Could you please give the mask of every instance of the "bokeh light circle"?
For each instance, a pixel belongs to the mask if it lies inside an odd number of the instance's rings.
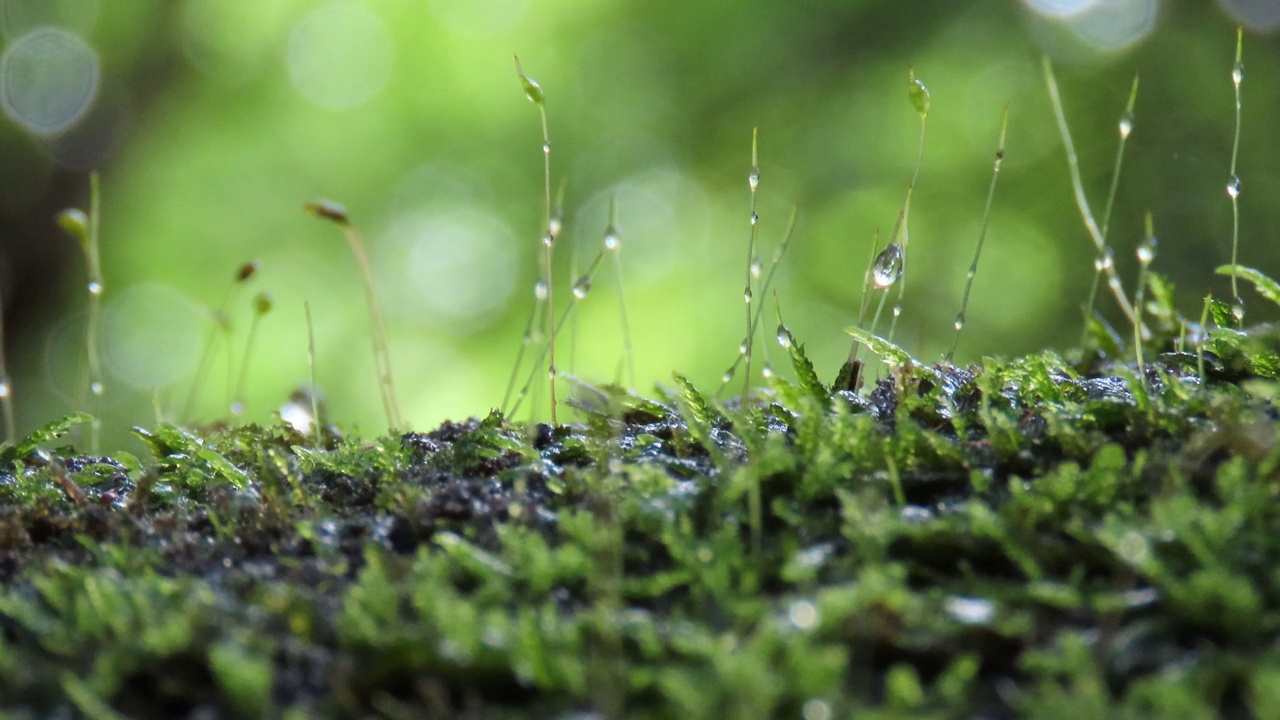
[[[105,364],[113,376],[131,387],[139,389],[164,388],[194,370],[200,350],[201,341],[202,315],[191,301],[174,289],[157,283],[140,283],[124,290],[106,304],[102,317],[102,341]]]
[[[528,5],[527,0],[430,0],[430,11],[437,20],[452,31],[461,35],[476,36],[489,35],[506,30],[518,23],[525,15]]]
[[[100,76],[98,55],[79,36],[58,27],[43,27],[28,32],[14,41],[0,58],[0,104],[9,118],[30,132],[41,135],[52,135],[64,131],[84,117],[97,94]]]
[[[1159,13],[1160,0],[1023,0],[1024,4],[1037,15],[1052,21],[1067,31],[1078,41],[1095,51],[1112,52],[1122,50],[1144,39],[1154,30]]]
[[[301,19],[293,29],[288,48],[288,69],[293,86],[300,94],[318,106],[335,110],[351,109],[366,103],[382,89],[389,79],[394,57],[393,39],[384,21],[370,10],[351,2],[339,1],[321,6]]]
[[[1269,33],[1280,27],[1280,3],[1275,0],[1219,0],[1219,5],[1236,22],[1247,29],[1258,32]]]
[[[458,332],[474,332],[495,316],[513,292],[517,267],[517,254],[512,249],[516,241],[509,228],[488,211],[477,206],[461,206],[441,212],[419,211],[406,214],[396,219],[381,246],[380,262],[395,311],[428,325],[445,325]]]

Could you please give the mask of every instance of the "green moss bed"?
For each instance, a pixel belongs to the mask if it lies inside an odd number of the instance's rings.
[[[0,452],[0,716],[15,718],[604,718],[1071,717],[1275,717],[1280,710],[1280,448],[1276,430],[1280,332],[1236,329],[1223,306],[1211,331],[1153,318],[1143,364],[1120,362],[1116,339],[1095,323],[1097,349],[1068,359],[1049,353],[969,367],[921,364],[885,341],[869,343],[880,357],[858,390],[824,387],[798,345],[790,347],[794,381],[774,378],[747,402],[719,402],[676,375],[671,392],[649,399],[614,388],[575,387],[576,420],[558,427],[510,422],[498,413],[426,431],[362,441],[333,429],[303,436],[289,426],[137,429],[151,456],[85,456],[56,440],[88,417],[71,416]]]

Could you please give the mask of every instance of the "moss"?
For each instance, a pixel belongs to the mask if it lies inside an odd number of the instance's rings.
[[[579,409],[579,423],[559,427],[513,424],[499,414],[365,443],[328,430],[320,445],[285,426],[220,428],[197,434],[171,426],[139,431],[153,458],[81,456],[70,447],[41,451],[83,416],[54,423],[4,452],[0,488],[0,708],[15,713],[176,718],[210,710],[224,716],[549,716],[587,710],[632,717],[950,716],[1127,712],[1135,716],[1240,714],[1270,705],[1277,686],[1280,592],[1275,425],[1270,361],[1280,341],[1270,329],[1219,328],[1208,334],[1204,379],[1177,353],[1156,354],[1143,375],[1096,352],[1074,364],[1051,352],[969,368],[919,363],[879,340],[896,369],[861,394],[824,388],[797,343],[791,349],[800,385],[775,378],[753,404],[721,404],[678,376],[675,396],[652,400],[604,387]]]

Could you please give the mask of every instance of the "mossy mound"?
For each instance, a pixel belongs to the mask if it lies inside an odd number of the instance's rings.
[[[575,425],[512,425],[498,414],[367,443],[326,431],[319,441],[285,426],[212,429],[198,436],[170,425],[140,432],[155,458],[83,457],[70,448],[37,449],[85,417],[53,424],[5,453],[0,495],[0,709],[14,717],[841,717],[850,715],[963,717],[1251,716],[1280,705],[1280,454],[1273,403],[1276,333],[1216,330],[1206,352],[1166,353],[1137,368],[1095,360],[1082,372],[1052,353],[969,368],[901,362],[869,392],[832,391],[818,383],[799,346],[791,348],[799,383],[776,379],[749,404],[717,404],[677,375],[678,390],[656,401],[611,388],[579,387]]]

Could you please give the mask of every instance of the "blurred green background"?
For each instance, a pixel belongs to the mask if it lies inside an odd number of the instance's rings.
[[[1231,72],[1237,24],[1246,25],[1241,157],[1241,262],[1280,274],[1275,238],[1279,222],[1276,2],[1025,0],[1021,2],[711,2],[563,0],[130,0],[2,0],[0,90],[7,119],[0,124],[5,336],[21,432],[71,409],[82,376],[85,267],[76,244],[54,226],[57,210],[87,204],[87,169],[102,170],[103,345],[108,387],[101,406],[107,447],[126,442],[128,425],[181,416],[213,318],[242,262],[259,260],[261,269],[229,306],[232,355],[220,341],[189,420],[227,418],[228,385],[248,341],[254,293],[270,291],[275,309],[261,319],[247,374],[244,419],[265,422],[308,377],[304,300],[314,315],[318,378],[333,420],[369,435],[383,430],[360,277],[337,228],[302,213],[302,203],[321,196],[344,204],[368,241],[404,414],[414,429],[485,412],[500,404],[533,297],[543,210],[539,114],[519,89],[512,54],[547,92],[554,186],[564,182],[565,229],[557,246],[558,300],[566,301],[570,263],[585,265],[601,246],[610,196],[619,198],[623,276],[640,392],[680,371],[705,388],[717,385],[743,337],[742,289],[748,227],[751,128],[759,126],[761,256],[771,256],[793,204],[800,205],[798,230],[775,284],[784,316],[826,380],[845,356],[874,232],[891,229],[914,166],[919,123],[905,92],[910,67],[928,85],[932,99],[924,163],[912,207],[910,268],[897,341],[926,361],[945,352],[978,232],[1003,106],[1011,104],[1008,150],[957,361],[1070,346],[1078,339],[1094,253],[1076,210],[1039,65],[1042,53],[1055,60],[1090,199],[1101,214],[1117,141],[1116,124],[1136,71],[1141,91],[1110,233],[1120,271],[1131,288],[1143,212],[1152,211],[1160,244],[1154,268],[1177,282],[1182,311],[1197,318],[1206,292],[1228,297],[1230,284],[1211,270],[1230,258],[1231,210],[1225,191],[1235,119]],[[606,263],[579,309],[576,342],[561,341],[559,366],[593,382],[616,379],[623,346],[615,273]],[[1271,320],[1276,313],[1254,299],[1249,320]],[[1118,324],[1115,304],[1105,297],[1098,307]]]

